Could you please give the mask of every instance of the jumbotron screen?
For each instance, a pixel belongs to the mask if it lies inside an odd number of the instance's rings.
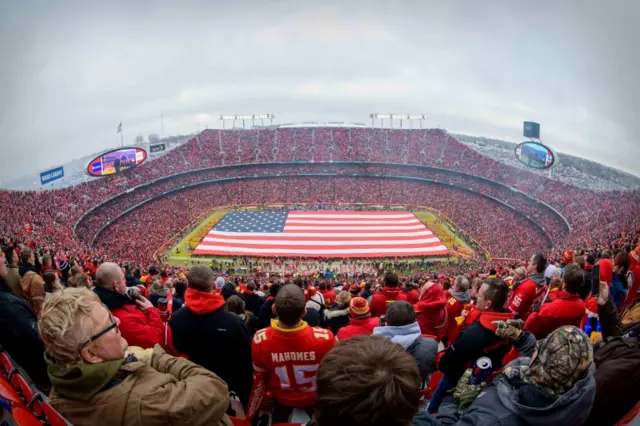
[[[107,152],[97,157],[90,162],[87,167],[87,173],[92,176],[101,177],[120,173],[124,171],[137,166],[145,161],[147,157],[146,151],[140,148],[123,148]]]

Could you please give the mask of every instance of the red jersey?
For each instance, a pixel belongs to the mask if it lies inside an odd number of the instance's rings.
[[[517,317],[526,321],[533,305],[537,303],[541,302],[547,290],[547,286],[538,284],[530,278],[526,278],[514,289],[509,293],[508,307],[511,311],[516,313]]]
[[[277,320],[272,320],[270,327],[258,331],[253,338],[252,347],[252,357],[255,371],[265,374],[266,378],[267,388],[279,403],[288,407],[306,407],[311,406],[315,403],[316,393],[316,374],[321,360],[336,343],[334,336],[331,331],[317,327],[310,327],[305,321],[299,328],[288,330],[278,327]]]

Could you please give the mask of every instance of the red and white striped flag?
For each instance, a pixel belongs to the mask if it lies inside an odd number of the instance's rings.
[[[218,255],[284,257],[332,257],[336,258],[359,257],[385,257],[432,256],[448,254],[448,248],[411,212],[391,212],[295,211],[289,212],[265,211],[263,212],[233,212],[226,215],[203,239],[192,253],[196,255]]]

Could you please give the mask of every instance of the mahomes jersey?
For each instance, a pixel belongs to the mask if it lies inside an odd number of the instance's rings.
[[[277,320],[272,320],[272,326],[258,331],[253,338],[252,347],[252,357],[255,371],[264,373],[266,377],[267,388],[281,405],[292,407],[306,407],[311,406],[315,403],[316,389],[316,375],[320,362],[325,355],[336,343],[334,336],[330,330],[310,326],[305,322],[299,328],[288,330],[281,329],[277,325]]]

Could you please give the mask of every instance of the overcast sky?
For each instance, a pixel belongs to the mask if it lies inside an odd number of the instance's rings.
[[[640,0],[522,0],[460,1],[424,0],[346,1],[269,0],[229,1],[54,1],[8,0],[0,2],[0,181],[5,181],[120,144],[117,126],[122,119],[126,142],[132,142],[136,134],[161,133],[160,116],[164,113],[164,136],[189,133],[206,126],[219,127],[218,114],[275,113],[278,123],[309,121],[345,121],[369,123],[370,112],[427,113],[427,126],[440,126],[450,131],[518,141],[521,137],[522,120],[540,121],[543,140],[558,151],[586,157],[640,175],[640,142],[639,26]]]

